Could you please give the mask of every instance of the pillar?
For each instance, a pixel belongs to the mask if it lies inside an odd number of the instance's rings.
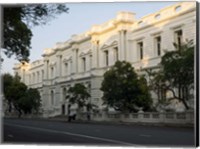
[[[56,73],[56,77],[60,77],[61,76],[62,62],[62,55],[57,55],[57,63],[56,67],[57,65],[56,71],[57,69]]]
[[[126,60],[126,30],[120,30],[119,33],[119,60],[122,60],[120,61],[125,60]]]
[[[48,78],[48,73],[49,61],[48,60],[44,60],[44,76],[45,76],[44,80],[47,80]]]
[[[92,68],[98,68],[99,66],[99,48],[98,50],[99,46],[98,48],[99,42],[98,40],[94,40],[92,43],[92,49],[93,53],[92,58]]]
[[[73,66],[73,72],[72,73],[74,74],[78,72],[78,49],[74,49],[72,50],[73,52],[72,60]]]

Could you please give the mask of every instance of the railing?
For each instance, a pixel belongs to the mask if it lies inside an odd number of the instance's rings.
[[[91,116],[91,120],[94,121],[100,121],[119,122],[127,122],[150,123],[154,123],[173,124],[189,124],[193,125],[194,123],[194,112],[189,111],[187,112],[182,113],[166,112],[160,112],[162,113],[154,112],[148,112],[130,113],[108,113],[105,112],[101,113],[92,113]],[[87,113],[81,113],[78,117],[82,120],[87,120]]]

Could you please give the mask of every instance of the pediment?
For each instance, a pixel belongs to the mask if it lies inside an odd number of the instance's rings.
[[[112,42],[111,45],[112,46],[114,46],[118,44],[118,42],[116,40]]]
[[[54,67],[56,64],[56,62],[52,61],[49,66],[52,67]]]
[[[87,54],[85,52],[81,52],[79,56],[81,57]]]
[[[65,63],[69,61],[72,60],[72,57],[70,56],[66,57],[63,59],[64,64]]]
[[[109,47],[109,45],[105,44],[101,47],[101,49],[105,49]]]

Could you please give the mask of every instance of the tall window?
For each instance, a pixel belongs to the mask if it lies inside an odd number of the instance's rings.
[[[115,59],[115,62],[119,60],[118,49],[118,47],[116,47],[115,46],[114,51],[115,57],[114,55]]]
[[[108,66],[109,64],[109,62],[108,51],[104,51],[105,59],[105,65]]]
[[[54,75],[54,69],[55,68],[51,67],[51,76],[53,79]]]
[[[138,42],[137,44],[139,55],[138,55],[141,61],[143,58],[143,42]]]
[[[157,55],[158,56],[162,55],[161,54],[161,36],[159,36],[155,38],[155,47]]]
[[[90,55],[90,69],[92,69],[92,55]]]
[[[83,72],[87,71],[86,70],[86,58],[84,56],[82,59],[82,64]]]
[[[45,79],[47,79],[51,78],[49,76],[49,60],[47,60],[47,69],[46,67],[47,78]]]
[[[54,91],[51,91],[51,105],[54,105]]]
[[[67,62],[66,64],[65,62],[65,74],[67,77],[68,73],[68,67],[69,67]]]
[[[181,46],[182,42],[183,35],[182,30],[178,30],[176,31],[175,32],[175,42],[178,46],[179,48]]]

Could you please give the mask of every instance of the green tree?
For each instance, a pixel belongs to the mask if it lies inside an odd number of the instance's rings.
[[[35,5],[31,4],[26,4],[24,5],[17,5],[13,6],[7,5],[9,6],[3,6],[3,52],[9,57],[15,54],[17,59],[20,61],[26,61],[30,60],[28,58],[30,54],[31,43],[31,39],[33,35],[31,29],[31,27],[39,25],[44,25],[50,21],[53,18],[58,15],[62,13],[67,13],[69,9],[65,5],[61,4],[39,4]]]
[[[21,110],[26,114],[30,114],[34,112],[34,110],[37,114],[39,111],[39,107],[41,106],[41,102],[40,98],[41,98],[39,93],[37,89],[35,89],[29,88],[26,92],[24,96],[23,97],[19,99],[18,104]]]
[[[16,110],[17,110],[19,115],[17,116],[21,117],[23,111],[26,114],[32,113],[34,109],[36,112],[38,111],[41,104],[40,95],[37,89],[28,89],[28,88],[24,83],[20,82],[20,77],[16,75],[15,77],[9,74],[4,74],[3,77],[4,95],[6,100],[7,100],[9,107],[9,112],[11,112],[11,110],[12,104]]]
[[[22,111],[20,104],[21,97],[22,98],[24,97],[26,93],[27,87],[24,83],[20,82],[20,78],[17,76],[15,76],[12,84],[10,85],[12,86],[9,86],[7,91],[6,93],[7,95],[5,96],[10,98],[8,99],[12,99],[11,102],[12,100],[12,104],[16,110],[17,110],[19,115],[17,116],[21,117]]]
[[[12,84],[13,82],[13,78],[14,80],[13,76],[8,73],[7,73],[2,76],[3,84],[3,89],[4,95],[7,101],[9,107],[8,111],[11,112],[12,108],[12,98],[10,97],[9,88]]]
[[[156,105],[157,106],[165,104],[168,102],[166,98],[166,92],[167,88],[171,88],[168,86],[167,87],[166,81],[164,77],[163,71],[161,70],[156,71],[152,69],[147,69],[146,71],[149,77],[149,89],[154,92],[157,96],[158,102]]]
[[[144,76],[140,77],[138,80],[138,85],[140,86],[138,86],[140,89],[140,95],[139,93],[138,98],[135,102],[136,105],[140,107],[144,107],[143,108],[144,111],[148,111],[151,110],[152,103],[151,94],[150,94],[148,85],[147,81],[144,77]]]
[[[137,111],[136,107],[138,106],[143,107],[144,111],[145,110],[149,109],[152,101],[149,93],[148,92],[148,88],[146,82],[143,78],[139,78],[130,63],[123,61],[117,61],[113,67],[111,67],[109,71],[105,72],[104,77],[102,84],[101,89],[103,92],[103,99],[105,103],[106,104],[111,107],[112,107],[116,110],[127,112]]]
[[[183,102],[184,105],[187,110],[189,107],[186,101],[189,100],[190,96],[190,91],[193,87],[194,83],[194,48],[193,41],[188,41],[180,46],[176,44],[174,44],[176,50],[168,52],[166,52],[161,61],[161,65],[165,81],[166,81],[167,86],[167,90],[171,91],[172,92],[174,97],[171,99],[175,98]]]
[[[81,108],[85,106],[86,106],[86,102],[90,96],[90,95],[87,90],[87,88],[82,84],[79,83],[75,84],[72,88],[71,86],[68,90],[68,96],[67,94],[66,99],[69,99],[69,102],[73,104],[76,104],[74,103],[78,104],[78,107]]]

